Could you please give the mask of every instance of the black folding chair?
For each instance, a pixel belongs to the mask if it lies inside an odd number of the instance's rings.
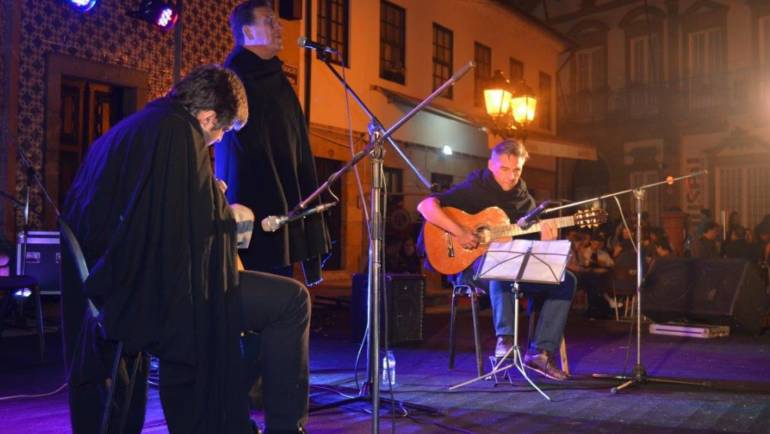
[[[112,364],[110,382],[106,383],[107,391],[107,397],[102,415],[100,433],[107,434],[118,378],[118,372],[122,362],[125,367],[123,356],[123,341],[117,341],[115,354]],[[67,249],[75,263],[81,283],[85,283],[89,273],[88,267],[82,250],[74,234],[70,228],[63,220],[59,219],[62,247]],[[122,408],[118,433],[123,433],[132,399],[136,379],[143,356],[140,352],[133,362],[126,390],[126,394]],[[86,297],[87,305],[84,322],[90,319],[95,320],[99,328],[103,328],[100,319],[100,313],[93,301]],[[81,333],[77,345],[83,345],[85,334]],[[78,353],[74,350],[73,356]]]

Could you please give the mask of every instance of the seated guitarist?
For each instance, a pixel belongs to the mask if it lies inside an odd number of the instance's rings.
[[[479,245],[479,239],[470,227],[464,227],[452,219],[441,208],[445,206],[458,208],[472,215],[494,205],[501,208],[513,223],[536,206],[521,176],[528,153],[523,145],[517,141],[509,139],[498,144],[492,149],[487,168],[470,173],[466,179],[445,192],[432,195],[419,203],[417,208],[427,221],[453,234],[464,249],[476,249]],[[568,272],[564,282],[559,285],[534,284],[528,283],[520,285],[525,295],[539,295],[545,298],[532,341],[524,359],[526,367],[548,378],[555,380],[566,380],[568,375],[555,366],[553,355],[560,344],[576,284],[575,276]],[[503,357],[513,345],[514,321],[512,283],[503,281],[490,281],[489,291],[497,340],[495,351],[495,357]],[[541,240],[554,240],[557,235],[556,226],[544,221],[541,225]]]

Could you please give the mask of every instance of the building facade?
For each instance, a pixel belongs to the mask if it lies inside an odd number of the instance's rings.
[[[597,189],[616,190],[708,169],[708,175],[691,179],[679,185],[661,187],[649,192],[645,205],[655,223],[660,223],[671,212],[684,211],[696,221],[701,208],[712,209],[716,215],[738,211],[741,224],[752,227],[770,210],[770,96],[768,92],[770,56],[770,2],[749,0],[720,1],[712,0],[611,0],[546,2],[547,11],[539,4],[528,5],[531,12],[543,18],[576,42],[575,50],[559,77],[559,112],[560,132],[571,137],[589,141],[597,146],[602,164],[573,166],[576,195],[592,193]],[[588,173],[607,175],[584,176]]]
[[[568,44],[562,36],[504,2],[488,0],[448,0],[437,2],[418,0],[310,0],[275,2],[282,15],[285,45],[280,55],[309,118],[312,145],[321,179],[331,174],[368,142],[368,118],[318,57],[294,43],[301,34],[328,44],[340,51],[332,63],[387,129],[461,67],[473,60],[479,65],[392,136],[428,181],[445,187],[462,178],[471,170],[485,166],[490,144],[499,140],[485,130],[481,83],[497,68],[513,79],[523,79],[538,93],[539,109],[527,143],[533,155],[525,176],[539,198],[554,197],[559,189],[558,160],[595,158],[595,149],[556,139],[558,106],[556,78]],[[2,23],[0,69],[3,78],[0,92],[0,179],[5,180],[3,190],[20,199],[27,175],[17,153],[23,152],[50,194],[53,206],[33,183],[32,190],[33,228],[55,229],[55,206],[59,207],[89,144],[117,121],[169,90],[176,72],[183,75],[199,64],[222,62],[233,45],[226,17],[237,1],[188,0],[176,34],[130,17],[126,13],[139,6],[139,0],[100,0],[90,12],[80,13],[63,0],[3,0],[0,17]],[[333,190],[343,201],[328,217],[336,243],[334,255],[327,264],[327,279],[348,282],[352,273],[364,269],[368,245],[363,208],[355,176],[347,173]],[[388,230],[401,239],[411,237],[418,221],[415,204],[429,192],[390,146],[385,158],[388,187]],[[2,227],[8,240],[19,226],[20,216],[7,202],[2,204]],[[364,199],[367,203],[372,169],[366,159],[358,166]]]

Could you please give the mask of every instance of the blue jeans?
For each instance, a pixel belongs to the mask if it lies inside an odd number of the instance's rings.
[[[575,291],[577,279],[571,272],[566,272],[564,281],[559,285],[524,283],[520,284],[521,293],[530,298],[529,307],[533,306],[536,298],[544,298],[535,331],[534,338],[530,344],[530,351],[536,352],[545,351],[555,353],[560,344],[571,304]],[[489,292],[492,309],[494,326],[497,336],[512,336],[514,332],[514,302],[512,288],[512,282],[502,281],[489,281]]]

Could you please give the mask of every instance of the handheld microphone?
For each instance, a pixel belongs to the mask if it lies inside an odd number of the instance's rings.
[[[525,215],[517,220],[516,224],[522,229],[526,229],[530,227],[538,216],[543,213],[547,206],[549,206],[551,202],[550,200],[546,200],[539,205],[535,208],[531,210]]]
[[[297,41],[298,45],[302,48],[306,48],[316,50],[324,53],[336,55],[338,51],[324,44],[317,42],[311,40],[304,36],[300,36]]]
[[[268,216],[261,220],[261,226],[264,232],[274,232],[287,223],[303,218],[310,215],[322,212],[336,205],[338,202],[332,202],[318,205],[295,215],[273,216]]]

